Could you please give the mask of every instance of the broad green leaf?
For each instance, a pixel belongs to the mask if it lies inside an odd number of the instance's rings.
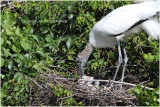
[[[19,36],[21,36],[20,30],[19,26],[17,29],[16,27],[15,33]]]
[[[68,57],[68,60],[74,60],[74,59],[70,54]]]
[[[1,59],[1,67],[3,67],[5,62],[5,61],[2,57]]]
[[[12,45],[12,48],[14,52],[18,53],[22,50],[19,48],[18,48],[14,45]]]
[[[17,91],[21,88],[19,86],[15,86],[14,89],[16,91]]]
[[[2,26],[4,28],[11,28],[12,26],[12,21],[7,19],[3,21]]]
[[[34,26],[37,22],[37,20],[32,20],[32,26]]]
[[[154,60],[154,56],[150,53],[148,55],[151,62]]]
[[[20,75],[22,74],[20,72],[16,72],[14,76],[14,80],[16,80],[19,76]]]
[[[31,49],[31,47],[29,43],[27,43],[23,40],[19,43],[21,43],[21,45],[24,49],[25,50]]]
[[[140,94],[140,90],[138,88],[134,88],[134,92],[137,92],[135,93]]]
[[[69,38],[66,42],[67,48],[70,49],[73,43],[73,39]]]
[[[43,34],[47,33],[49,30],[49,28],[45,27],[41,27],[40,30],[42,33]]]
[[[23,75],[21,73],[18,77],[18,82],[19,82],[23,79]]]
[[[33,38],[39,43],[40,43],[40,39],[39,35],[33,35]]]
[[[17,51],[15,45],[13,45],[12,48],[12,50],[16,52]]]
[[[148,55],[146,54],[143,55],[144,59],[148,60],[146,59],[148,59]]]
[[[72,6],[68,6],[68,11],[71,12],[72,10]]]
[[[6,57],[8,57],[10,54],[10,49],[6,49],[4,48],[3,50]]]
[[[36,51],[36,53],[37,53],[43,57],[45,57],[45,54],[44,53],[40,51]]]
[[[53,43],[54,40],[53,39],[51,36],[52,35],[46,35],[48,36],[44,39],[48,42]]]
[[[97,1],[96,0],[93,4],[92,8],[94,9],[92,10],[96,10],[99,6]]]
[[[46,43],[48,44],[44,44],[43,47],[46,47],[50,46],[50,43]]]
[[[4,79],[5,77],[5,75],[1,74],[0,75],[1,79]]]
[[[3,45],[4,41],[4,40],[1,36],[0,40],[1,42],[1,47]]]
[[[10,71],[13,67],[13,61],[10,61],[8,67],[8,68]]]
[[[59,47],[59,46],[62,41],[66,41],[68,38],[68,36],[64,37],[60,37],[58,40],[57,47]]]
[[[109,7],[111,10],[114,10],[114,5],[110,4]]]
[[[6,29],[6,34],[11,36],[15,33],[11,30],[9,29]]]
[[[53,38],[54,36],[54,35],[52,31],[50,31],[50,34]]]
[[[48,11],[47,9],[45,10],[43,10],[40,15],[40,18],[43,19],[46,15]]]
[[[26,16],[21,17],[20,19],[22,23],[22,24],[26,25],[29,24],[29,18]]]

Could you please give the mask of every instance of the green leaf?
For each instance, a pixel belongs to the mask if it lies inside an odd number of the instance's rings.
[[[60,37],[58,40],[57,47],[59,47],[59,46],[62,41],[66,41],[68,38],[68,36],[64,37]]]
[[[143,57],[146,61],[148,59],[148,55],[146,54],[144,54]]]
[[[43,19],[46,15],[48,11],[47,9],[46,9],[42,11],[40,15],[40,18]]]
[[[5,61],[2,57],[1,59],[1,67],[3,67],[5,62]]]
[[[19,76],[20,75],[22,74],[20,72],[16,72],[14,76],[14,80],[16,80]]]
[[[45,1],[46,9],[48,9],[49,5],[48,7],[48,3],[49,2]]]
[[[72,7],[70,6],[68,6],[68,11],[71,12],[72,11]]]
[[[74,60],[74,59],[70,54],[68,57],[68,60]]]
[[[12,26],[12,21],[10,20],[4,20],[2,24],[2,27],[5,28],[11,28]]]
[[[18,82],[20,82],[22,80],[23,76],[21,73],[18,77]]]
[[[15,51],[17,51],[15,45],[12,46],[13,51],[17,52]]]
[[[26,25],[29,24],[29,18],[26,16],[21,17],[20,19],[22,23],[22,24]]]
[[[111,10],[114,10],[114,5],[110,4],[109,7]]]
[[[54,40],[53,39],[51,36],[52,35],[46,35],[48,36],[44,39],[48,42],[53,43]]]
[[[18,29],[17,27],[15,33],[19,36],[21,36],[20,30],[19,26]]]
[[[37,53],[43,57],[45,57],[45,54],[44,53],[40,51],[36,51],[36,53]]]
[[[154,56],[150,53],[148,54],[150,61],[153,61],[154,60]]]
[[[54,35],[52,31],[50,31],[50,34],[53,38],[54,36]]]
[[[13,61],[10,61],[8,67],[8,68],[10,71],[13,67]]]
[[[137,92],[135,93],[140,94],[140,90],[136,88],[134,88],[134,92]]]
[[[45,27],[41,27],[40,30],[42,33],[43,34],[47,33],[49,30],[49,28]]]
[[[10,54],[10,49],[7,49],[3,48],[4,53],[7,58]]]
[[[92,10],[96,10],[99,6],[97,1],[96,0],[93,4],[92,8],[94,9]]]
[[[32,26],[34,26],[37,22],[37,20],[32,20]]]
[[[17,53],[21,51],[21,49],[16,47],[17,46],[13,45],[12,46],[13,51]]]
[[[13,90],[18,91],[20,89],[19,86],[17,86],[13,88],[15,89]]]
[[[3,45],[4,41],[4,40],[1,36],[0,40],[1,42],[1,47]]]
[[[67,48],[70,49],[73,43],[73,39],[69,38],[66,42]]]
[[[39,35],[33,35],[33,38],[39,43],[40,43],[40,39]]]
[[[21,45],[24,49],[25,50],[31,49],[31,47],[29,43],[25,43],[27,42],[23,40],[19,43],[21,43]]]
[[[1,79],[4,79],[5,77],[5,75],[1,74],[0,75]]]

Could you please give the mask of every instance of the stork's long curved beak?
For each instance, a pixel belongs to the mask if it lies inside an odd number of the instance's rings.
[[[81,52],[79,53],[76,59],[77,68],[77,72],[80,77],[81,79],[84,73],[84,68],[88,60],[88,59],[94,48],[93,47],[89,42],[85,47],[85,49]]]

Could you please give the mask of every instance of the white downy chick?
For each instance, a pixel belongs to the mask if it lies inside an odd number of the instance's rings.
[[[94,86],[92,85],[93,81],[94,78],[92,77],[89,77],[87,78],[88,82],[85,84],[88,85],[90,87]]]

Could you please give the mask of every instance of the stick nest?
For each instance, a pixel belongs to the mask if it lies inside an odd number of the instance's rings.
[[[39,94],[33,98],[31,106],[32,105],[40,105],[38,104],[45,105],[60,105],[60,101],[61,102],[65,99],[70,97],[74,98],[77,102],[81,102],[87,106],[118,106],[126,106],[130,105],[135,106],[137,102],[137,98],[128,92],[128,89],[132,87],[130,86],[123,86],[121,90],[120,91],[120,86],[121,85],[112,83],[112,87],[107,86],[106,82],[105,84],[101,82],[100,81],[100,85],[98,88],[92,87],[90,87],[84,84],[85,85],[80,85],[80,84],[77,79],[71,78],[66,78],[61,74],[60,74],[53,72],[46,72],[48,73],[43,73],[38,76],[38,78],[31,79],[34,84],[36,84],[36,88],[34,88],[31,90]],[[62,85],[72,92],[72,95],[70,96],[66,96],[57,98],[55,95],[55,94],[52,89],[54,87],[59,86],[57,85]],[[51,85],[51,84],[53,84],[52,88]],[[36,103],[38,102],[39,104]]]

